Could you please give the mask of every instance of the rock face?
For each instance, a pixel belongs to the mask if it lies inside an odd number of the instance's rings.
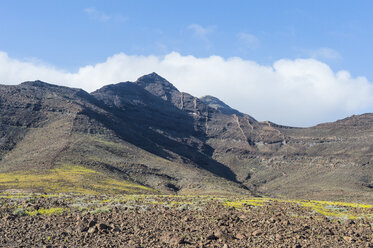
[[[153,73],[139,78],[136,82],[126,82],[106,86],[90,94],[82,90],[52,85],[38,81],[26,82],[16,86],[0,85],[0,172],[8,173],[12,171],[50,169],[63,164],[78,164],[166,192],[193,193],[254,193],[306,198],[373,201],[373,114],[354,116],[332,123],[321,124],[310,128],[295,128],[277,125],[270,122],[259,122],[252,117],[233,109],[215,97],[209,96],[198,98],[180,91],[159,75]]]

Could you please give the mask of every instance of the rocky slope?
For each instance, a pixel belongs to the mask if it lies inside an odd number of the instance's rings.
[[[228,193],[273,195],[288,197],[315,198],[372,201],[373,179],[373,114],[354,116],[332,123],[321,124],[310,128],[295,128],[282,126],[269,122],[259,122],[252,117],[233,109],[218,99],[210,96],[199,98],[177,90],[169,81],[153,73],[139,78],[136,82],[125,82],[106,86],[90,94],[81,90],[47,84],[39,81],[27,82],[14,86],[0,85],[0,173],[14,175],[8,181],[0,182],[0,188],[5,189],[21,187],[25,185],[14,179],[19,171],[28,171],[32,173],[46,173],[50,170],[68,165],[82,166],[97,171],[97,180],[121,180],[164,192],[193,193]],[[80,185],[78,181],[61,176],[54,181],[100,191],[93,185]],[[115,190],[129,191],[124,186]],[[41,185],[38,189],[49,190]]]
[[[44,195],[0,195],[0,247],[173,247],[315,247],[372,247],[372,206],[356,205],[327,202],[293,202],[254,198],[250,200],[201,196],[196,197],[162,196],[126,196],[118,195],[111,197],[104,196]]]

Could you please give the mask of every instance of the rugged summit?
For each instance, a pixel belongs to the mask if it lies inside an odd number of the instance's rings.
[[[202,101],[210,107],[219,111],[223,113],[224,114],[233,115],[231,114],[242,115],[240,112],[232,108],[219,99],[215,97],[208,95],[204,96],[199,99]]]
[[[135,83],[146,90],[150,93],[156,96],[160,97],[164,100],[171,100],[173,95],[179,93],[179,91],[169,82],[165,79],[154,72],[153,73],[146,75],[143,76],[136,80]]]
[[[180,91],[168,81],[155,73],[140,77],[136,82],[125,82],[105,86],[90,94],[82,90],[48,84],[40,81],[28,82],[12,86],[0,85],[0,189],[7,190],[16,188],[48,191],[65,190],[126,192],[131,190],[188,193],[222,193],[257,194],[290,197],[306,198],[373,201],[373,114],[354,116],[331,123],[325,123],[309,128],[295,128],[278,125],[271,122],[259,122],[252,117],[233,109],[215,97],[209,96],[198,98]],[[24,174],[47,175],[46,183],[30,181]]]

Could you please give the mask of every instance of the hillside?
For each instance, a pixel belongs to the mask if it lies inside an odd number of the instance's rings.
[[[209,96],[198,98],[178,90],[169,81],[153,73],[139,78],[136,82],[124,82],[106,86],[89,94],[82,90],[53,85],[38,81],[11,86],[0,85],[0,190],[21,189],[52,192],[118,193],[152,193],[157,192],[187,194],[256,194],[282,197],[328,199],[373,202],[373,114],[354,116],[335,122],[322,124],[309,128],[295,128],[278,125],[271,122],[259,122],[251,116],[233,109],[215,97]]]

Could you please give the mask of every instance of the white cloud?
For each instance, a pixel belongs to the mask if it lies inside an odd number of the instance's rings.
[[[195,35],[203,39],[207,39],[207,35],[211,33],[215,30],[215,27],[211,26],[207,27],[204,27],[198,24],[192,24],[187,27],[187,28],[193,31]]]
[[[40,79],[47,82],[82,88],[88,91],[92,91],[107,84],[135,80],[140,76],[154,71],[169,80],[180,90],[198,96],[210,94],[220,98],[229,105],[251,115],[259,120],[270,120],[282,124],[301,126],[306,126],[345,117],[349,115],[373,110],[373,86],[365,77],[352,77],[348,71],[335,72],[326,64],[314,59],[278,60],[271,66],[265,66],[236,57],[227,59],[217,56],[213,56],[205,58],[197,58],[193,56],[184,56],[174,52],[161,57],[153,56],[131,56],[121,53],[108,58],[105,62],[82,67],[75,73],[65,72],[50,66],[39,63],[27,62],[9,58],[6,53],[0,51],[0,83],[11,84],[16,84],[23,81]]]
[[[252,49],[254,49],[258,47],[260,42],[258,38],[255,35],[243,32],[241,32],[237,35],[239,39],[245,46],[246,47]]]
[[[40,79],[57,83],[66,83],[66,77],[68,73],[45,64],[39,60],[35,59],[22,61],[10,58],[5,52],[0,52],[0,84],[17,84],[24,81]],[[60,78],[62,80],[57,80]]]
[[[90,8],[85,8],[83,11],[91,18],[97,20],[101,22],[107,22],[112,20],[120,22],[123,22],[127,20],[127,18],[119,14],[107,14],[96,9],[92,7],[88,7]]]
[[[309,52],[309,53],[312,58],[320,59],[333,60],[338,60],[342,59],[342,56],[335,50],[330,48],[324,47],[313,50]]]

